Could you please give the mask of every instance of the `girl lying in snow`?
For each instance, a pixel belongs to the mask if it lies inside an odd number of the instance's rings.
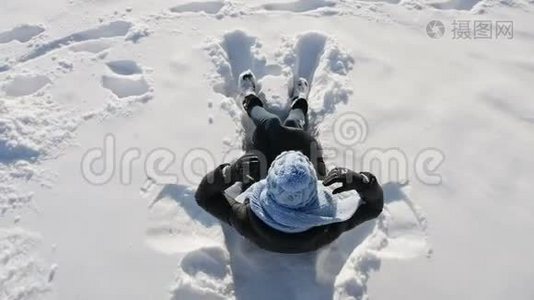
[[[309,83],[301,77],[297,82],[289,115],[283,124],[277,116],[267,111],[255,93],[256,82],[253,73],[247,70],[239,76],[239,88],[244,96],[243,107],[256,125],[253,140],[255,151],[250,152],[231,164],[223,164],[205,176],[199,186],[195,196],[198,204],[208,212],[220,220],[232,226],[242,235],[264,249],[271,251],[286,253],[296,253],[312,251],[330,243],[343,233],[368,220],[375,218],[381,213],[383,206],[383,192],[374,175],[367,172],[358,173],[344,168],[335,168],[327,174],[319,143],[305,129],[307,119]],[[241,203],[225,195],[224,191],[238,181],[243,182],[245,202]],[[339,197],[338,193],[346,192],[354,189],[360,196],[361,200],[359,207],[357,197]],[[342,185],[331,192],[325,187],[340,182]]]

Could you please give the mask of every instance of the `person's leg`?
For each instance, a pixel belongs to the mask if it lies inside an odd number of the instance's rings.
[[[290,113],[284,122],[284,126],[296,128],[301,129],[305,129],[307,125],[307,115],[308,107],[307,98],[309,94],[309,84],[306,79],[301,77],[295,83],[293,91],[292,101]]]
[[[252,94],[247,96],[243,102],[245,110],[256,126],[253,136],[253,141],[255,148],[262,151],[273,146],[273,143],[276,143],[279,138],[282,127],[280,119],[275,115],[265,109],[260,99],[255,95]]]
[[[263,104],[259,98],[256,95],[252,94],[245,97],[244,108],[249,116],[257,127],[261,127],[265,128],[269,127],[269,123],[280,123],[280,119],[274,114],[266,110],[263,106]]]
[[[290,111],[288,116],[284,122],[284,126],[296,128],[304,130],[306,126],[307,122],[307,99],[296,99],[294,100]]]

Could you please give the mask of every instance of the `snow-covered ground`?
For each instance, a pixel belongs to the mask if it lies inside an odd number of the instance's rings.
[[[534,241],[529,236],[534,230],[534,155],[534,87],[534,2],[525,0],[404,0],[400,1],[266,0],[244,1],[140,0],[2,0],[0,7],[0,299],[462,299],[534,299]],[[305,76],[311,83],[311,129],[328,151],[327,163],[377,172],[387,194],[384,214],[346,234],[330,246],[315,253],[285,256],[262,251],[199,209],[193,199],[196,184],[206,170],[238,156],[252,128],[235,98],[236,75],[249,68],[257,75],[268,106],[282,117],[288,106],[287,94],[294,76]],[[473,38],[475,21],[493,25],[489,39]],[[471,37],[458,40],[467,21],[471,29]],[[513,38],[503,27],[513,21]]]

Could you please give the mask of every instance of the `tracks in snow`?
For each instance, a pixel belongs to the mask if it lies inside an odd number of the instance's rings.
[[[112,22],[93,28],[73,33],[64,37],[50,41],[36,47],[27,53],[17,58],[14,63],[0,66],[0,72],[4,72],[19,64],[31,61],[52,52],[63,48],[67,46],[73,45],[75,49],[84,50],[83,46],[74,46],[77,44],[96,40],[100,41],[107,38],[122,37],[126,36],[133,24],[125,21],[112,21]],[[1,33],[0,34],[0,43],[5,43],[17,40],[20,42],[27,42],[35,36],[43,32],[44,28],[37,26],[27,25],[23,25]]]
[[[197,2],[193,2],[187,3],[170,8],[170,11],[174,13],[197,13],[202,12],[208,14],[215,14],[219,12],[224,6],[224,2],[220,1],[206,1],[204,2],[201,1]]]
[[[86,41],[123,36],[127,34],[132,25],[130,22],[122,21],[113,21],[113,22],[83,31],[77,32],[59,39],[46,43],[29,52],[18,59],[19,62],[25,62],[37,58],[50,52],[72,44]]]
[[[336,4],[336,2],[331,0],[300,0],[296,1],[290,2],[285,2],[265,4],[261,6],[264,9],[270,11],[287,11],[297,13],[312,11],[323,8],[330,7],[334,7]]]
[[[3,32],[0,32],[0,44],[4,43],[8,43],[15,40],[22,43],[27,42],[36,36],[40,34],[46,30],[42,26],[24,24]]]
[[[248,117],[242,113],[240,100],[236,100],[237,94],[236,86],[239,74],[250,68],[256,75],[259,85],[258,89],[262,89],[259,95],[273,112],[277,113],[281,119],[285,118],[290,104],[290,91],[296,79],[303,77],[309,81],[312,87],[309,99],[310,107],[310,131],[317,134],[317,125],[326,117],[335,113],[335,108],[338,103],[347,102],[352,90],[347,87],[345,75],[352,69],[354,61],[352,57],[339,47],[333,39],[322,33],[310,32],[302,34],[291,40],[283,40],[279,50],[275,55],[272,62],[268,61],[267,56],[261,52],[261,43],[257,38],[242,31],[236,30],[225,34],[221,40],[212,40],[205,48],[208,55],[214,66],[216,75],[210,77],[214,91],[223,97],[222,107],[233,118],[236,125],[236,136],[244,136],[244,141],[236,141],[229,145],[235,149],[239,147],[238,143],[242,143],[246,147],[250,142],[253,126]],[[284,87],[272,86],[282,84]]]
[[[328,298],[343,299],[350,297],[361,299],[367,297],[367,283],[372,271],[380,268],[381,260],[389,258],[403,259],[430,254],[426,231],[426,219],[418,207],[407,194],[407,186],[389,182],[385,187],[387,200],[384,213],[375,223],[367,223],[345,234],[332,245],[315,253],[290,256],[266,252],[259,249],[230,229],[213,224],[213,218],[200,211],[190,208],[194,200],[187,187],[166,186],[156,199],[151,211],[153,220],[165,220],[150,234],[149,243],[160,251],[183,252],[177,241],[190,241],[201,236],[209,237],[210,243],[195,243],[182,260],[172,290],[172,299],[246,299],[251,297],[266,299],[300,295],[304,299]],[[281,108],[277,111],[282,117],[289,104],[288,92],[295,78],[306,77],[311,83],[310,106],[312,122],[311,130],[318,133],[318,123],[332,119],[338,105],[347,101],[351,93],[346,76],[353,69],[354,59],[329,36],[318,32],[309,32],[301,34],[292,39],[284,39],[274,57],[262,52],[262,44],[259,38],[238,30],[224,34],[220,39],[212,39],[205,48],[214,68],[215,75],[210,76],[211,88],[221,97],[221,106],[235,121],[237,138],[227,146],[234,149],[244,146],[243,136],[252,133],[253,127],[247,127],[247,118],[242,112],[235,87],[238,75],[248,68],[254,72],[263,91],[260,95],[271,108]],[[282,83],[283,88],[270,86]],[[163,233],[159,239],[157,232]],[[265,285],[267,279],[271,284]]]
[[[3,192],[0,198],[1,214],[30,202],[32,196],[16,187],[14,182],[22,178],[41,180],[39,173],[44,172],[32,164],[40,160],[55,157],[61,153],[70,143],[74,136],[74,132],[82,122],[97,116],[104,117],[110,113],[117,114],[126,109],[131,103],[145,102],[151,98],[152,88],[142,67],[133,60],[124,59],[105,61],[105,51],[117,41],[113,38],[122,37],[127,40],[133,24],[125,21],[114,21],[70,34],[66,36],[43,43],[16,59],[8,60],[8,65],[0,66],[0,109],[2,116],[0,123],[0,187]],[[73,74],[80,63],[82,68],[88,64],[83,62],[86,57],[90,57],[90,64],[102,64],[108,66],[100,76],[102,88],[110,91],[108,102],[100,110],[90,111],[75,111],[58,103],[50,93],[56,86],[56,81]],[[38,36],[42,38],[44,27],[32,25],[22,25],[0,33],[0,43],[26,43]],[[54,56],[48,61],[39,59],[64,49],[70,49],[59,60]],[[36,65],[45,64],[44,68],[35,68],[47,71],[30,72],[27,68],[28,64]],[[91,80],[90,74],[82,74]]]
[[[13,97],[17,97],[29,95],[35,93],[43,88],[48,84],[52,82],[50,80],[47,76],[41,75],[30,74],[28,75],[18,75],[3,84],[2,88],[7,96]]]
[[[171,185],[165,187],[151,209],[152,222],[147,231],[149,244],[160,251],[174,253],[182,251],[189,252],[181,263],[177,280],[173,289],[173,296],[183,300],[182,295],[199,296],[222,295],[226,298],[237,297],[246,298],[252,287],[261,285],[261,277],[244,278],[258,269],[259,265],[268,265],[275,261],[282,265],[297,265],[302,267],[291,274],[276,273],[276,268],[267,269],[265,274],[279,276],[278,281],[284,292],[295,292],[303,289],[291,280],[305,273],[324,278],[317,286],[308,285],[310,295],[330,295],[347,290],[350,296],[365,295],[367,278],[373,268],[379,267],[381,257],[368,256],[369,249],[381,253],[392,239],[382,237],[394,226],[393,213],[381,219],[375,227],[362,228],[349,237],[340,241],[326,252],[320,252],[316,256],[284,257],[258,252],[256,248],[231,233],[226,233],[226,242],[218,224],[194,205],[192,193],[187,187]],[[280,50],[273,57],[262,53],[262,43],[258,38],[243,31],[233,31],[214,41],[206,49],[216,69],[217,75],[211,78],[214,91],[221,95],[224,107],[229,114],[236,117],[236,131],[243,121],[239,103],[234,102],[237,74],[250,67],[258,76],[264,87],[264,99],[275,100],[269,104],[279,108],[280,115],[288,105],[286,90],[290,90],[292,79],[302,76],[312,82],[312,93],[310,97],[311,117],[316,121],[311,127],[316,133],[318,123],[334,114],[338,104],[348,101],[351,91],[345,83],[345,76],[353,69],[354,59],[327,34],[314,32],[302,34],[292,39],[281,41]],[[113,45],[113,38],[126,37],[133,24],[125,21],[116,21],[68,35],[43,44],[15,60],[13,65],[6,68],[0,67],[0,72],[23,63],[33,62],[54,52],[67,48],[77,55],[101,54]],[[114,99],[142,96],[150,92],[151,88],[145,77],[143,67],[133,60],[121,59],[104,62],[108,68],[107,73],[99,75],[103,87],[109,90]],[[47,75],[19,75],[14,77],[3,86],[4,93],[11,98],[29,97],[43,90],[54,81]],[[266,4],[257,10],[296,13],[303,13],[333,9],[337,5],[332,1],[301,1],[278,4]],[[224,14],[229,2],[207,1],[189,3],[171,8],[171,12],[178,14]],[[397,231],[395,238],[420,232],[420,217],[407,200],[407,196],[393,204],[412,222],[407,231]],[[26,42],[42,33],[44,28],[31,26],[24,29],[14,29],[0,35],[0,41],[11,42],[15,41]],[[349,277],[357,273],[357,282],[332,281],[345,268]],[[271,85],[280,82],[287,83],[282,90]],[[360,245],[355,255],[350,254],[356,245]],[[188,249],[183,247],[185,241],[194,248]],[[239,146],[241,140],[236,140],[232,146]],[[349,259],[355,263],[347,267],[346,263]],[[311,270],[306,266],[316,266],[321,266]],[[272,292],[267,285],[265,294]],[[394,206],[386,204],[393,211]]]

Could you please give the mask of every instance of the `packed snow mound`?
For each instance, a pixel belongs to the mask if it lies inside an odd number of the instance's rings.
[[[0,228],[0,262],[2,262],[2,267],[0,270],[0,294],[3,299],[35,299],[45,292],[49,291],[55,274],[55,265],[47,265],[35,256],[38,251],[41,238],[37,235],[18,228]]]

